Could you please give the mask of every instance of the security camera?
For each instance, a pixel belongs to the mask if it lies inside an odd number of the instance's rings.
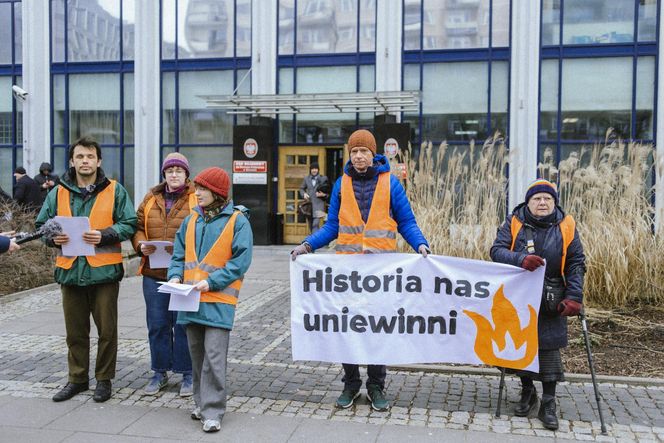
[[[12,88],[13,92],[13,96],[17,99],[19,99],[23,101],[25,101],[29,93],[17,85],[13,85]]]

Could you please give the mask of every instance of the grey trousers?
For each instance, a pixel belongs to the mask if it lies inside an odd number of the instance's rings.
[[[203,421],[207,419],[213,419],[221,421],[225,413],[226,407],[226,376],[227,358],[230,330],[195,324],[188,324],[186,328],[189,349],[192,362],[193,386],[193,395],[196,406],[200,408]]]

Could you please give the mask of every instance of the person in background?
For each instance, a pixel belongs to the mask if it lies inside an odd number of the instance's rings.
[[[521,380],[522,387],[520,400],[515,409],[515,416],[526,417],[538,402],[537,393],[533,380],[542,382],[543,393],[538,413],[538,417],[547,429],[556,430],[559,425],[556,413],[556,384],[565,379],[560,349],[568,346],[567,317],[578,315],[582,309],[585,266],[585,257],[582,244],[573,218],[565,213],[558,203],[558,194],[555,184],[539,178],[528,186],[524,202],[517,206],[500,227],[490,253],[493,261],[521,267],[531,272],[541,266],[546,266],[545,279],[546,298],[539,292],[532,297],[542,297],[538,318],[539,362],[539,372],[515,371]],[[554,303],[547,303],[546,299],[552,299]]]
[[[135,250],[142,258],[140,272],[143,276],[143,293],[146,305],[146,317],[153,375],[144,389],[145,394],[154,395],[168,384],[167,370],[182,374],[182,381],[179,393],[182,397],[191,396],[193,392],[192,383],[192,369],[185,328],[177,323],[177,312],[168,310],[170,297],[158,292],[159,282],[166,281],[168,268],[159,269],[151,266],[150,257],[156,250],[156,246],[143,244],[144,241],[173,241],[177,231],[185,217],[189,214],[197,204],[193,184],[189,179],[190,172],[188,160],[184,155],[176,152],[166,155],[161,168],[163,181],[147,193],[137,211],[138,222],[137,229],[132,241]],[[174,247],[170,246],[166,251],[172,253]]]
[[[372,132],[362,129],[352,133],[347,143],[350,159],[344,168],[344,174],[336,182],[332,190],[328,219],[322,228],[309,236],[290,253],[293,260],[299,255],[309,253],[337,239],[336,250],[337,254],[363,254],[396,252],[397,230],[414,250],[426,257],[430,251],[428,244],[417,223],[404,189],[398,179],[390,173],[389,163],[385,155],[376,155],[376,142]],[[368,365],[367,395],[374,410],[387,411],[390,405],[384,394],[386,365]],[[362,384],[358,364],[344,364],[344,388],[336,403],[337,408],[349,408],[359,396]]]
[[[16,182],[13,189],[13,199],[27,211],[37,212],[41,208],[42,202],[40,188],[36,181],[29,177],[24,167],[20,166],[15,169],[14,175]]]
[[[59,183],[59,179],[58,175],[52,173],[53,168],[49,162],[43,162],[39,169],[39,173],[33,177],[36,182],[37,182],[40,187],[41,195],[41,202],[43,203],[49,191],[53,188]]]
[[[91,314],[98,331],[95,377],[97,382],[93,397],[95,402],[106,402],[112,395],[111,379],[115,377],[117,357],[118,331],[118,305],[119,283],[124,275],[121,242],[131,238],[135,231],[137,222],[134,206],[125,188],[114,180],[107,178],[101,167],[102,152],[98,142],[83,136],[69,147],[69,160],[70,168],[63,176],[58,186],[49,193],[37,218],[35,225],[38,230],[47,220],[56,216],[69,217],[89,217],[90,229],[82,234],[82,241],[95,247],[95,256],[63,256],[61,247],[71,240],[65,232],[45,242],[48,246],[59,248],[55,266],[55,280],[61,285],[62,299],[68,350],[68,383],[51,399],[56,402],[65,401],[89,388],[90,327]]]
[[[10,253],[20,249],[20,247],[15,241],[12,237],[15,233],[14,231],[4,232],[0,233],[0,253],[10,252]]]
[[[310,166],[310,174],[304,178],[300,190],[301,197],[311,202],[311,216],[306,217],[312,234],[319,230],[321,220],[325,215],[325,205],[329,192],[329,181],[327,177],[319,174],[319,164],[314,162]]]
[[[173,255],[168,272],[169,282],[190,284],[200,291],[200,304],[197,312],[178,312],[178,324],[185,325],[193,369],[193,391],[196,408],[191,412],[191,418],[202,422],[204,432],[219,432],[226,409],[226,374],[229,339],[234,322],[235,311],[243,279],[251,263],[253,243],[253,235],[244,206],[234,206],[229,197],[231,183],[228,174],[220,167],[210,167],[200,172],[194,180],[198,205],[192,214],[186,217],[176,235]]]

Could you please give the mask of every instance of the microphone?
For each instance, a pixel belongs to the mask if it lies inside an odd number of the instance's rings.
[[[49,219],[40,229],[32,233],[25,233],[18,236],[15,239],[16,244],[21,244],[43,237],[47,239],[52,239],[56,236],[62,233],[62,226],[53,219]]]

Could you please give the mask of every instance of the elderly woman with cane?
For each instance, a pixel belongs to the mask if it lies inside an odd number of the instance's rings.
[[[582,244],[573,218],[565,213],[558,204],[558,194],[555,184],[539,178],[528,187],[524,202],[516,207],[499,229],[490,253],[493,261],[521,267],[531,272],[540,266],[546,266],[544,285],[538,319],[539,361],[540,372],[516,371],[522,383],[521,397],[515,409],[515,415],[525,417],[534,409],[538,399],[533,379],[541,382],[543,391],[538,417],[547,429],[556,430],[558,426],[555,398],[556,384],[564,379],[560,349],[567,346],[567,316],[577,316],[582,309],[585,260]],[[539,297],[540,293],[532,296]]]

